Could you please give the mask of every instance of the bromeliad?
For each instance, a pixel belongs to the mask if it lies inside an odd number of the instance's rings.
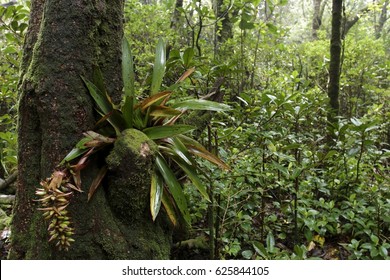
[[[137,101],[135,94],[134,69],[131,52],[128,42],[124,37],[122,47],[122,74],[124,86],[124,100],[121,106],[114,104],[105,88],[101,72],[97,69],[94,74],[93,82],[82,78],[90,94],[96,105],[96,109],[102,118],[97,122],[100,126],[106,124],[105,129],[97,132],[91,131],[86,132],[83,137],[61,162],[58,170],[53,173],[52,177],[42,183],[43,188],[39,188],[36,193],[43,198],[38,200],[41,204],[46,218],[51,220],[49,228],[50,240],[57,240],[60,249],[67,249],[73,240],[71,237],[74,231],[70,224],[66,208],[74,191],[81,191],[80,171],[85,167],[88,157],[99,152],[103,148],[113,144],[123,130],[132,128],[141,131],[158,146],[158,151],[155,157],[153,171],[151,176],[150,199],[150,209],[152,220],[156,219],[162,204],[174,226],[178,223],[178,215],[182,216],[186,222],[190,225],[190,217],[182,187],[175,175],[170,164],[174,162],[192,182],[204,199],[209,200],[207,191],[198,175],[201,170],[194,156],[202,158],[224,169],[230,169],[225,163],[188,135],[196,127],[183,124],[177,124],[178,120],[189,110],[225,111],[231,109],[228,105],[200,99],[173,100],[173,87],[160,91],[166,67],[165,54],[165,42],[160,39],[157,46],[149,97],[141,101]],[[107,167],[103,166],[89,188],[88,199],[89,201],[107,173]],[[176,86],[181,83],[191,75],[195,69],[190,67],[176,82]],[[60,200],[64,202],[56,204]]]

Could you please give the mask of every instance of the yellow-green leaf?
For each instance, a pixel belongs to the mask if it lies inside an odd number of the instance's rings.
[[[161,202],[163,193],[163,182],[161,177],[156,174],[156,172],[153,172],[151,179],[150,201],[150,209],[153,221],[155,221],[156,218],[159,212],[161,206]]]
[[[169,195],[165,189],[163,190],[162,199],[162,203],[167,214],[173,225],[174,226],[178,225],[178,221],[174,205],[173,204]]]

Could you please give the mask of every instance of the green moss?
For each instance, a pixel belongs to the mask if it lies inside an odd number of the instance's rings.
[[[106,159],[110,171],[109,176],[109,183],[110,187],[108,191],[109,195],[109,199],[111,206],[118,216],[129,217],[133,220],[144,217],[135,217],[134,213],[147,211],[149,202],[150,181],[153,159],[153,155],[157,148],[156,144],[140,131],[134,129],[124,130],[121,136],[117,140],[112,151]]]

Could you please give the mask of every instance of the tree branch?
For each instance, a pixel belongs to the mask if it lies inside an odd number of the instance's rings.
[[[9,177],[4,180],[3,181],[0,177],[0,190],[2,190],[6,188],[14,182],[16,181],[18,172],[16,170],[14,173],[9,176]]]

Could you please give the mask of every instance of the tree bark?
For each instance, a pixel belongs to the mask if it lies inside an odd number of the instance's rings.
[[[106,194],[111,182],[121,181],[123,185],[112,192],[120,192],[130,181],[144,183],[150,179],[148,170],[150,166],[141,160],[136,147],[129,147],[122,152],[130,157],[125,161],[132,167],[135,161],[147,170],[135,169],[138,181],[133,178],[128,178],[128,174],[108,174],[110,179],[96,191],[92,199],[87,203],[88,188],[98,171],[99,159],[92,162],[85,171],[82,179],[83,193],[75,194],[68,208],[75,231],[74,242],[68,251],[60,251],[48,241],[47,224],[42,217],[42,212],[37,210],[35,191],[42,179],[48,177],[62,159],[79,140],[83,132],[93,129],[95,121],[92,101],[80,77],[91,79],[92,69],[97,66],[102,70],[108,92],[117,104],[120,100],[122,85],[120,66],[122,34],[123,0],[73,0],[69,1],[53,0],[33,0],[31,8],[31,18],[29,28],[25,42],[20,81],[20,96],[18,134],[19,138],[17,191],[12,228],[10,259],[148,259],[169,257],[170,230],[165,230],[164,221],[153,223],[150,217],[146,217],[147,209],[137,208],[138,212],[126,213],[132,217],[120,215],[115,201]],[[133,199],[145,199],[145,193],[135,193]],[[131,225],[131,220],[137,220],[137,226]],[[117,157],[118,162],[124,163]]]
[[[332,28],[330,46],[330,60],[329,73],[328,94],[330,105],[328,116],[328,122],[331,128],[337,121],[337,117],[339,113],[339,101],[340,79],[340,66],[342,42],[341,41],[341,29],[343,0],[333,0],[332,9]],[[332,132],[333,129],[330,128]]]

